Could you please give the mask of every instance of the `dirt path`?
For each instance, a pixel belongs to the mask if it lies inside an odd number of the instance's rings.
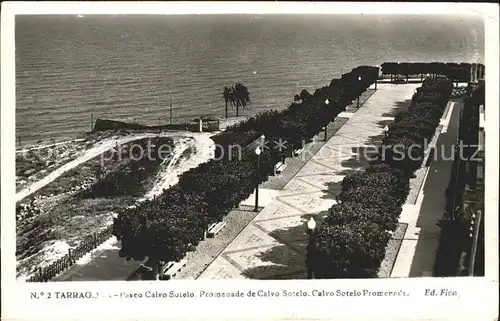
[[[178,183],[178,177],[183,173],[214,157],[214,142],[210,137],[211,135],[207,133],[193,133],[188,137],[181,138],[177,143],[171,159],[167,167],[158,174],[162,179],[145,195],[145,199],[151,199],[153,196],[162,194],[163,189],[166,189]],[[182,156],[183,152],[191,148],[191,152],[190,157],[177,164],[178,159]]]
[[[98,143],[96,146],[85,151],[83,155],[65,164],[52,172],[43,178],[33,183],[17,193],[16,194],[16,202],[18,202],[55,180],[66,172],[91,159],[114,147],[116,143],[121,144],[149,137],[166,136],[176,136],[183,135],[183,132],[168,132],[163,134],[151,133],[146,133],[134,134],[116,139],[106,139]],[[184,133],[188,135],[192,133]]]

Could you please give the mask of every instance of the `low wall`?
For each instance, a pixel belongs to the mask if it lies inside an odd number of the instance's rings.
[[[133,123],[129,123],[115,120],[103,119],[97,119],[95,123],[93,128],[93,132],[97,131],[116,130],[149,130],[153,131],[162,130],[183,130],[195,132],[199,132],[199,122],[193,122],[178,124],[170,124],[151,126],[141,124]],[[220,130],[219,121],[203,121],[202,128],[204,132],[211,132]]]

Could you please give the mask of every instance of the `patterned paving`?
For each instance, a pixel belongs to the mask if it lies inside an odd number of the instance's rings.
[[[396,108],[396,103],[408,99],[419,84],[401,86],[390,84],[380,84],[379,88],[359,110],[353,114],[336,135],[329,139],[298,173],[273,198],[252,221],[207,268],[198,278],[203,279],[219,279],[238,278],[261,279],[300,279],[306,277],[304,260],[307,242],[306,222],[311,215],[320,223],[330,207],[336,203],[335,195],[339,193],[341,181],[347,173],[366,167],[365,151],[379,143],[386,121],[392,117]]]

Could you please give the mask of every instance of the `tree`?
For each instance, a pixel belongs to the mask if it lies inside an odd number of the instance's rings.
[[[232,96],[232,92],[231,88],[228,87],[224,87],[223,96],[223,97],[225,101],[225,118],[228,118],[228,103],[231,103],[231,105],[233,101]]]
[[[386,62],[381,65],[382,69],[382,73],[385,75],[390,74],[391,78],[391,83],[393,80],[393,76],[397,74],[398,72],[398,67],[399,69],[398,63],[392,62]]]
[[[408,83],[408,80],[410,72],[410,64],[408,63],[400,63],[399,66],[399,74],[400,74],[406,77],[406,83]]]
[[[300,94],[294,96],[294,101],[298,102],[301,101],[303,102],[308,99],[312,96],[307,90],[303,89],[300,93]]]
[[[239,114],[239,107],[245,107],[249,102],[250,104],[250,94],[247,87],[243,85],[244,84],[238,82],[235,85],[232,89],[232,99],[233,103],[236,107],[236,115],[238,118]]]

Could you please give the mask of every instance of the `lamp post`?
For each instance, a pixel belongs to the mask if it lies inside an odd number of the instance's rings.
[[[258,195],[259,189],[258,191],[259,186],[260,168],[260,157],[261,151],[262,151],[260,147],[257,147],[255,150],[255,154],[257,155],[256,172],[256,180],[255,199],[255,206],[254,211],[257,212],[258,212],[258,199],[259,193]],[[260,136],[263,137],[265,136]]]
[[[384,134],[384,139],[388,138],[387,137],[387,134],[389,130],[388,126],[387,125],[383,128]]]
[[[170,125],[172,125],[172,102],[171,91],[169,91],[169,115]]]
[[[327,128],[328,124],[325,124],[324,129],[324,141],[327,141]],[[327,98],[325,101],[325,107],[328,108],[329,101]]]
[[[400,61],[398,61],[397,64],[397,76],[395,80],[398,80],[399,79],[400,67],[401,69],[400,65]]]
[[[357,108],[359,108],[360,102],[360,94],[357,99]],[[358,78],[358,81],[362,81],[360,80],[362,79],[360,75]]]
[[[312,216],[311,216],[307,222],[308,236],[309,244],[310,244],[312,240],[312,236],[313,232],[316,227],[316,222]],[[307,264],[307,277],[308,279],[312,279],[313,277],[313,275],[311,267],[309,265],[311,264]]]

